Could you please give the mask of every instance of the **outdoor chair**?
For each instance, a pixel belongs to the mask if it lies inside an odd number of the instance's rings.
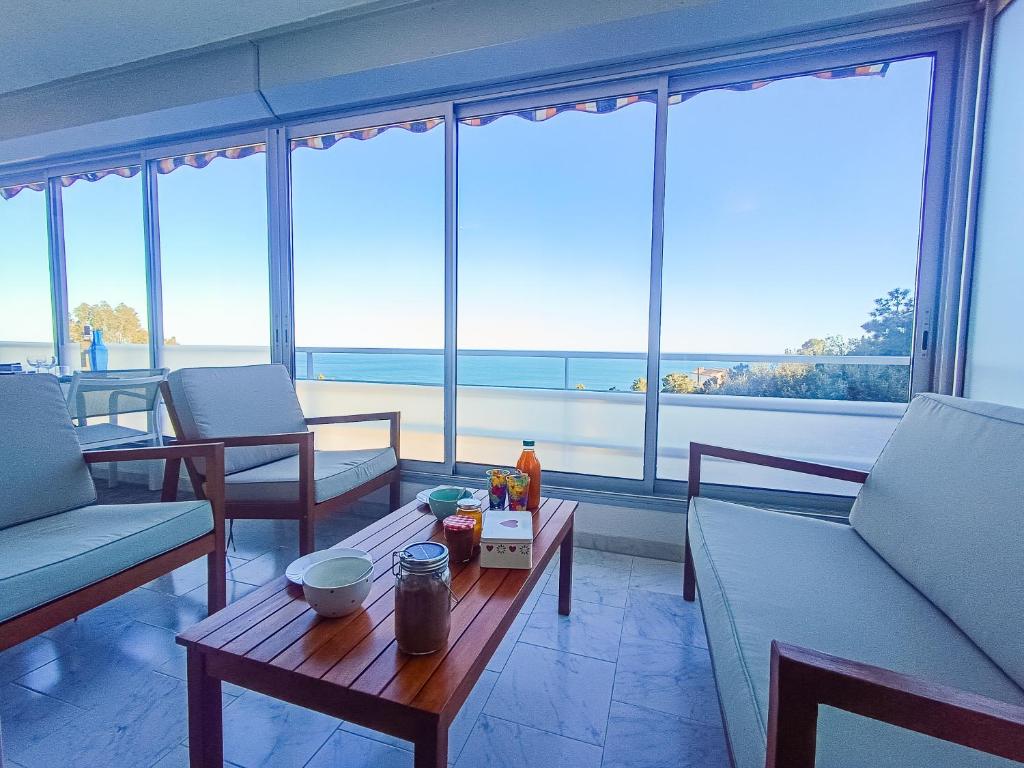
[[[307,554],[315,549],[314,521],[317,514],[338,509],[376,490],[390,484],[390,509],[400,505],[399,442],[400,413],[390,412],[305,418],[287,370],[279,364],[232,367],[185,368],[172,372],[163,386],[163,396],[176,436],[188,442],[221,441],[225,446],[225,514],[227,518],[292,519],[299,521],[299,554]],[[387,420],[390,426],[390,443],[387,447],[358,450],[314,450],[314,434],[308,426]],[[185,459],[185,465],[196,496],[201,497],[206,470],[200,460]],[[165,484],[165,499],[173,499],[173,488]]]
[[[214,444],[149,447],[82,453],[58,380],[49,374],[0,376],[0,525],[0,650],[7,649],[205,555],[208,568],[208,609],[211,614],[225,606],[225,560],[223,514],[223,445]],[[187,458],[201,458],[207,471],[203,500],[128,504],[98,504],[89,463]]]
[[[102,371],[82,371],[74,373],[67,394],[68,407],[74,421],[79,441],[84,449],[101,449],[128,444],[162,445],[161,420],[158,411],[160,399],[160,385],[165,379],[169,369],[133,369]],[[120,415],[145,414],[146,429],[138,429],[119,423]],[[111,463],[108,470],[108,486],[112,488],[118,484],[117,463]],[[149,485],[151,490],[159,489],[159,473],[151,471]],[[89,419],[104,419],[92,423]]]

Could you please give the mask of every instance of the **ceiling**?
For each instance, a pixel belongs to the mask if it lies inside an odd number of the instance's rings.
[[[234,0],[24,0],[0,0],[0,52],[0,94],[60,79],[180,51],[255,35],[273,29],[301,25],[324,16],[330,18],[408,4],[416,0],[247,0],[244,4]]]

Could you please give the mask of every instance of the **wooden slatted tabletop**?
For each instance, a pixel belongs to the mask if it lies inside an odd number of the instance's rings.
[[[369,551],[374,561],[374,583],[361,611],[342,618],[326,619],[315,615],[300,590],[281,576],[180,634],[177,641],[188,648],[190,762],[193,768],[223,766],[221,681],[226,681],[414,742],[416,768],[440,768],[447,765],[447,729],[557,549],[561,547],[558,612],[568,615],[571,601],[572,531],[576,502],[545,498],[534,514],[534,562],[532,570],[480,569],[478,557],[468,564],[452,566],[452,590],[460,600],[452,612],[448,645],[437,653],[411,657],[397,650],[394,633],[394,577],[391,572],[392,552],[420,540],[444,541],[442,527],[426,507],[414,501],[336,545]],[[475,495],[486,502],[486,493],[478,490]]]

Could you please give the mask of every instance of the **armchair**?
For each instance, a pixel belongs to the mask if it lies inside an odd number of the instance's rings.
[[[224,607],[226,590],[223,512],[223,446],[218,443],[82,452],[57,378],[46,375],[0,377],[0,474],[5,502],[0,511],[0,650],[9,648],[197,558],[206,555],[208,571],[208,610],[212,613]],[[146,504],[98,504],[89,467],[92,463],[165,459],[177,462],[185,458],[203,459],[208,469],[205,500]]]
[[[163,386],[163,395],[175,434],[189,443],[220,442],[225,446],[225,514],[226,518],[295,519],[299,525],[299,554],[311,553],[315,547],[315,519],[318,514],[343,507],[384,486],[390,486],[389,504],[393,510],[400,505],[400,413],[389,412],[305,418],[286,368],[277,364],[233,367],[181,369],[170,374]],[[389,421],[389,446],[367,450],[317,451],[310,426],[361,422]],[[185,467],[197,497],[202,498],[205,470],[200,460],[184,458]],[[180,472],[181,460],[166,463],[167,479]],[[177,486],[165,481],[165,500],[173,499]]]

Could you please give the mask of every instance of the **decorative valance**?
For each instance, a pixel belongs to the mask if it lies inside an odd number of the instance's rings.
[[[584,112],[596,114],[602,114],[609,113],[638,102],[656,103],[656,93],[647,93],[605,98],[587,101],[568,103],[539,108],[499,113],[484,116],[464,118],[459,121],[463,125],[477,127],[487,125],[503,117],[510,116],[515,116],[531,122],[541,122],[566,112]]]
[[[45,182],[30,182],[22,184],[4,187],[0,187],[0,198],[5,199],[11,199],[25,189],[36,191],[44,191],[46,186]]]
[[[181,167],[190,167],[198,169],[204,168],[217,158],[239,159],[266,152],[266,145],[262,143],[220,149],[182,155],[160,159],[156,162],[157,172],[161,174],[167,174]]]
[[[443,123],[443,118],[437,117],[365,128],[343,131],[295,139],[291,140],[291,149],[306,148],[317,150],[323,150],[328,149],[344,139],[367,140],[375,137],[391,129],[400,129],[415,133],[424,133]]]
[[[712,91],[750,91],[759,89],[776,82],[807,76],[822,79],[842,79],[856,77],[884,76],[889,68],[889,63],[880,63],[848,67],[770,79],[744,82],[712,88],[669,94],[669,104],[678,104],[688,100],[702,93]]]

